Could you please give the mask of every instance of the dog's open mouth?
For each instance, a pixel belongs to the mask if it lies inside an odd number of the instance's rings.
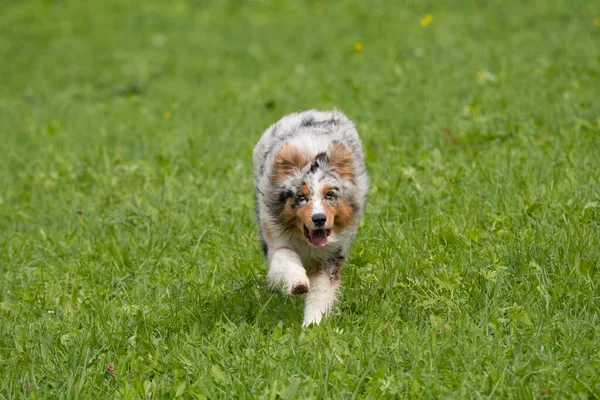
[[[304,225],[304,235],[314,247],[320,248],[324,247],[327,243],[328,237],[331,233],[331,229],[322,229],[310,230]]]

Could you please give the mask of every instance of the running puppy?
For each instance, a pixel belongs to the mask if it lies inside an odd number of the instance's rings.
[[[340,270],[345,262],[367,199],[368,181],[361,143],[353,124],[341,111],[329,111],[307,110],[286,116],[266,130],[253,150],[253,177],[255,189],[257,219],[264,250],[269,263],[268,278],[272,286],[294,295],[306,294],[303,326],[320,322],[323,315],[330,312],[336,299],[341,281]]]

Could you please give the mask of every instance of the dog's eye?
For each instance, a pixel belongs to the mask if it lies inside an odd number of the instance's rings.
[[[331,200],[335,199],[335,193],[331,191],[330,191],[326,194],[325,199],[327,200]]]
[[[299,196],[298,194],[297,200],[299,203],[303,203],[309,200],[307,198],[305,195],[301,194]]]

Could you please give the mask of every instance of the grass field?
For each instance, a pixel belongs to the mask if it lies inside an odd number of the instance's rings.
[[[300,398],[600,398],[600,3],[596,1],[352,1],[290,2],[281,0],[247,1],[3,1],[0,14],[0,398]],[[341,107],[356,123],[364,144],[371,183],[370,202],[343,276],[344,286],[337,312],[319,326],[301,330],[303,300],[266,291],[266,270],[253,219],[251,149],[265,128],[285,114],[301,109]]]

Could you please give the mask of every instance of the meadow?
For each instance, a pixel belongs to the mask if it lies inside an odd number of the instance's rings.
[[[354,0],[343,1],[225,0],[132,1],[4,0],[0,9],[0,399],[33,398],[316,398],[600,398],[600,2],[589,0],[478,1]],[[284,115],[301,109],[338,107],[354,120],[363,141],[371,184],[369,203],[343,276],[343,291],[336,312],[319,325],[301,329],[303,298],[284,296],[266,289],[266,267],[254,224],[251,151],[264,129]]]

